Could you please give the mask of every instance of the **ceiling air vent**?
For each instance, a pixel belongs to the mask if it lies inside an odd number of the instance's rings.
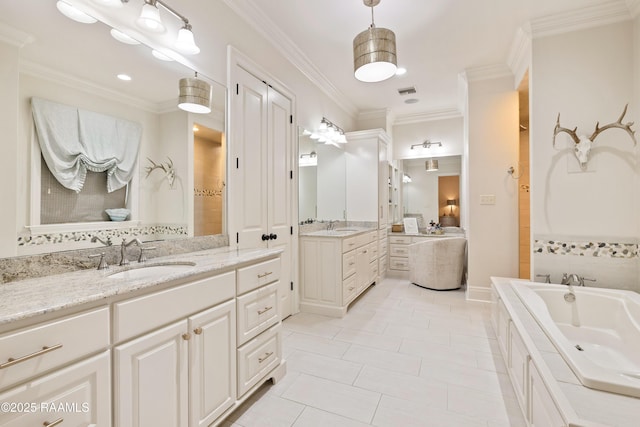
[[[404,88],[398,89],[399,96],[400,95],[404,95],[415,94],[416,92],[416,88],[414,87],[407,87],[409,88]]]

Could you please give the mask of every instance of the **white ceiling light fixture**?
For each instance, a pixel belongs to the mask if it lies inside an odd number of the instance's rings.
[[[194,78],[184,78],[179,80],[179,96],[178,107],[185,111],[201,114],[207,114],[211,112],[211,85],[203,80],[197,78],[197,72]]]
[[[192,27],[188,22],[179,30],[178,34],[177,39],[174,46],[179,51],[186,54],[193,55],[200,53],[200,48],[195,44],[193,32],[191,31]]]
[[[160,33],[165,31],[165,27],[161,20],[158,5],[162,7],[183,22],[182,26],[179,30],[173,47],[180,52],[185,54],[194,55],[199,53],[200,49],[195,42],[191,24],[187,18],[178,12],[163,1],[159,0],[144,0],[145,3],[140,16],[136,22],[139,26],[147,30]]]
[[[58,0],[56,4],[57,9],[64,15],[69,18],[79,23],[92,24],[97,22],[97,20],[91,16],[85,13],[68,3],[62,0]]]
[[[390,29],[375,27],[373,8],[380,3],[380,0],[362,0],[366,7],[371,7],[372,22],[370,27],[356,36],[353,41],[354,61],[354,74],[356,79],[363,82],[379,82],[387,79],[395,75],[397,68],[397,63],[395,35]]]

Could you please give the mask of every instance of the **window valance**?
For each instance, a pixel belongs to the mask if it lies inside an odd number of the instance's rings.
[[[32,111],[37,137],[45,162],[56,179],[65,187],[78,192],[82,191],[87,171],[100,172],[107,172],[107,191],[112,192],[126,186],[134,175],[142,133],[142,126],[138,123],[34,97],[31,100]]]

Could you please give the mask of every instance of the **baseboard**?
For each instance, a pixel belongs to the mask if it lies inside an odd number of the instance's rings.
[[[470,301],[488,302],[492,302],[491,295],[491,288],[482,286],[475,286],[467,285],[466,295],[466,299]]]

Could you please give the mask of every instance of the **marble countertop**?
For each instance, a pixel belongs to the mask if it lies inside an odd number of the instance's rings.
[[[329,230],[319,230],[310,232],[300,233],[299,236],[316,237],[324,237],[343,238],[352,236],[360,234],[367,232],[376,231],[376,228],[358,227],[340,227],[335,229]]]
[[[408,236],[415,237],[413,236],[422,237],[436,238],[453,237],[465,237],[464,233],[447,233],[439,234],[417,233],[394,232],[393,232],[389,232],[388,235],[391,236]]]
[[[125,267],[113,266],[105,270],[91,269],[0,284],[0,326],[13,322],[48,313],[144,289],[148,289],[172,281],[187,278],[194,275],[231,269],[243,264],[278,255],[283,249],[238,249],[227,247],[155,258],[142,265],[153,265],[174,262],[191,262],[195,265],[151,277],[133,279],[129,278],[114,278],[109,275],[128,269],[134,268],[140,264],[133,263]]]

